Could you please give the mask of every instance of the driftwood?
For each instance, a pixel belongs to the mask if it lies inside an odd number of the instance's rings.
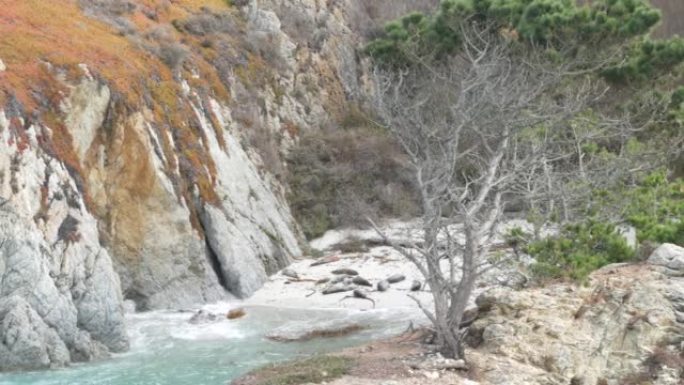
[[[334,262],[341,260],[340,259],[339,255],[331,255],[333,256],[329,256],[321,258],[314,262],[310,265],[312,267],[321,265]]]

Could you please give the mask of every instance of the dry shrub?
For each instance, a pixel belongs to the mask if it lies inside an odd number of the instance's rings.
[[[237,35],[240,30],[234,17],[227,13],[214,13],[207,10],[205,12],[194,15],[180,22],[176,23],[177,27],[190,34],[198,36],[203,36],[211,34],[224,33],[231,35]]]
[[[180,68],[190,55],[190,50],[184,45],[176,41],[173,31],[168,25],[158,25],[145,31],[140,38],[136,36],[131,37],[131,40],[138,44],[141,48],[156,56],[173,71]]]
[[[97,15],[102,15],[110,17],[123,16],[132,13],[136,8],[136,4],[129,0],[79,0],[79,5],[85,12]]]
[[[348,128],[332,128],[301,135],[299,145],[288,156],[289,170],[288,180],[291,190],[289,201],[294,213],[308,238],[318,237],[328,229],[343,226],[358,226],[366,223],[366,218],[413,217],[419,213],[413,179],[406,157],[396,142],[381,129],[370,125],[362,125],[357,116],[343,119],[342,125]]]
[[[438,5],[441,0],[355,0],[349,2],[349,6],[344,9],[348,14],[348,19],[351,23],[350,28],[364,37],[371,38],[377,35],[385,23],[392,21],[409,13],[418,11],[423,12],[434,10]]]
[[[292,385],[329,382],[348,373],[357,364],[354,359],[346,357],[321,355],[289,362],[277,364],[273,364],[260,368],[258,368],[231,382],[231,385]]]
[[[136,11],[136,4],[129,0],[79,0],[78,4],[85,14],[111,25],[121,33],[126,35],[135,33],[135,27],[131,21],[125,17]]]
[[[640,385],[650,383],[658,377],[663,368],[667,367],[673,369],[679,370],[680,384],[684,384],[684,353],[676,351],[667,347],[658,346],[654,348],[652,353],[646,358],[642,364],[642,370],[638,372],[629,374],[621,379],[620,384],[625,385]]]
[[[158,48],[157,54],[160,59],[170,68],[174,70],[180,68],[187,59],[191,52],[183,44],[174,42],[175,43],[161,44]]]

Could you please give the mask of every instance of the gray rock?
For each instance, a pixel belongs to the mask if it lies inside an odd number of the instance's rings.
[[[284,276],[296,279],[299,279],[299,275],[294,269],[290,268],[286,268],[281,271],[281,274]]]
[[[335,270],[333,270],[331,274],[340,275],[356,276],[359,274],[356,270],[348,268],[340,268]]]
[[[63,366],[70,361],[69,351],[55,330],[49,327],[35,310],[23,299],[16,295],[0,300],[0,371],[21,370],[35,370]]]
[[[411,285],[410,290],[413,291],[418,291],[422,288],[422,284],[420,281],[416,280],[414,280]]]
[[[362,286],[372,287],[372,285],[369,281],[362,277],[358,276],[357,276],[353,278],[351,282],[354,284]]]
[[[390,287],[390,283],[386,280],[381,280],[383,281],[379,281],[376,286],[377,290],[382,292],[387,291]]]
[[[618,232],[625,240],[628,246],[635,250],[637,249],[638,245],[637,235],[636,230],[633,226],[627,225],[618,226]]]
[[[400,274],[396,274],[389,276],[386,280],[391,284],[400,282],[406,279],[406,278],[404,275]]]
[[[202,217],[202,223],[213,254],[219,262],[222,275],[227,288],[230,292],[241,298],[247,297],[260,288],[267,278],[265,267],[252,246],[251,241],[243,236],[241,229],[237,228],[235,224],[229,220],[221,210],[211,205],[206,205]]]
[[[191,324],[197,324],[212,323],[217,321],[223,318],[216,314],[203,310],[199,310],[187,321]]]
[[[684,275],[684,248],[673,244],[665,243],[658,247],[651,255],[648,260],[649,263],[666,268],[666,273],[673,275]]]
[[[122,351],[128,348],[128,342],[123,314],[123,303],[118,278],[114,272],[108,253],[103,249],[88,227],[93,224],[92,219],[75,210],[69,215],[78,216],[81,236],[67,245],[60,241],[50,246],[32,222],[24,220],[14,212],[11,205],[7,205],[0,210],[0,246],[0,323],[0,345],[0,370],[32,369],[63,366],[71,361],[86,361],[107,356],[110,351]],[[5,358],[5,353],[11,354],[12,358]]]

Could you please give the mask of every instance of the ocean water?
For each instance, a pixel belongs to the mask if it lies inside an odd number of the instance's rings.
[[[239,320],[193,325],[187,322],[193,313],[162,311],[128,315],[127,319],[132,348],[127,352],[99,362],[73,365],[67,368],[48,371],[0,374],[0,385],[207,385],[228,384],[230,380],[256,367],[269,363],[296,358],[362,344],[370,340],[395,334],[406,328],[411,317],[408,312],[399,310],[380,310],[364,311],[352,310],[296,309],[265,307],[247,307],[247,316]],[[369,328],[351,336],[329,339],[320,339],[303,342],[274,342],[264,337],[274,331],[294,332],[334,321],[359,323]],[[220,304],[207,309],[224,313],[231,306]]]

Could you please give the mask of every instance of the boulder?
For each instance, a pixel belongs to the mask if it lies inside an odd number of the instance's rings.
[[[0,371],[21,370],[36,370],[62,366],[70,362],[70,355],[69,350],[56,331],[48,326],[37,312],[23,299],[16,295],[0,300]]]
[[[400,274],[395,274],[390,276],[385,280],[390,283],[392,283],[391,284],[400,282],[406,279],[406,278],[404,275]]]
[[[87,361],[107,356],[110,351],[119,352],[127,349],[128,345],[119,281],[107,252],[99,246],[92,219],[79,210],[73,210],[70,214],[62,213],[63,218],[73,217],[78,224],[79,237],[72,238],[68,243],[59,239],[53,244],[48,243],[32,222],[23,220],[15,211],[16,207],[6,204],[0,211],[0,332],[0,370],[36,369],[62,366],[70,362]]]
[[[290,268],[286,268],[281,271],[281,273],[283,276],[295,279],[299,279],[299,275],[294,269]]]
[[[378,291],[382,292],[387,291],[390,287],[390,283],[386,280],[381,280],[383,281],[379,281],[376,286]]]
[[[626,242],[628,246],[635,250],[638,248],[638,242],[636,229],[632,226],[628,225],[622,225],[617,227],[618,232],[623,238]]]
[[[666,273],[679,276],[684,275],[684,248],[673,244],[665,243],[658,247],[651,255],[648,259],[648,262],[654,265],[661,266],[665,268]]]

